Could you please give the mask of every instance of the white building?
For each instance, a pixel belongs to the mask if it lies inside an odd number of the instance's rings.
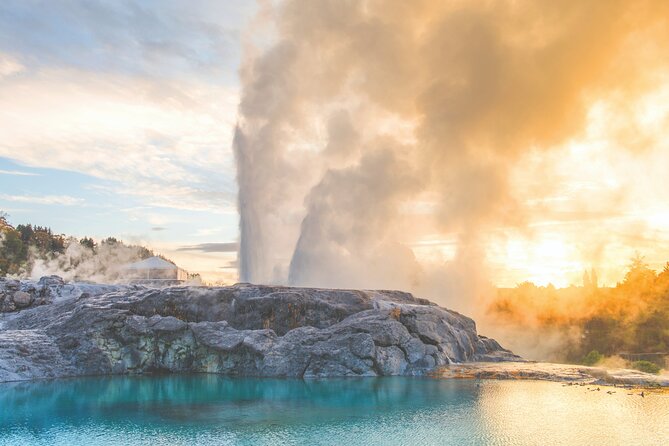
[[[180,282],[188,280],[188,272],[172,263],[159,257],[154,256],[125,266],[123,267],[124,275],[128,279],[134,281],[156,281]]]

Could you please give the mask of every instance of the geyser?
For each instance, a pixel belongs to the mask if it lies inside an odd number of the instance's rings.
[[[461,299],[479,292],[486,277],[486,235],[498,227],[523,229],[533,208],[511,191],[510,174],[528,154],[549,150],[583,133],[591,105],[600,99],[633,97],[657,84],[652,76],[668,62],[656,56],[654,43],[666,41],[669,4],[661,1],[561,2],[543,1],[481,2],[287,0],[265,17],[275,18],[272,43],[250,52],[242,69],[243,93],[234,145],[237,163],[241,236],[239,263],[241,281],[336,287],[401,288],[444,301],[444,291],[456,287]],[[429,237],[446,239],[451,251],[442,259],[417,259],[413,244]],[[637,51],[639,41],[650,42],[644,51]]]

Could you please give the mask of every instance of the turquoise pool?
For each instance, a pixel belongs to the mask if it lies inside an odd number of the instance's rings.
[[[654,393],[641,397],[623,389],[588,390],[584,387],[565,387],[558,383],[530,381],[495,381],[441,380],[422,378],[378,378],[311,381],[256,379],[233,379],[212,375],[181,376],[89,378],[25,383],[0,383],[0,445],[284,445],[366,445],[377,444],[400,445],[652,445],[669,444],[669,394]]]

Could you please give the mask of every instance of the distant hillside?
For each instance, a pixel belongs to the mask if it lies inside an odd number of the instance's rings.
[[[35,276],[51,274],[57,274],[67,279],[98,280],[113,280],[118,273],[118,268],[125,264],[154,256],[154,251],[142,246],[126,244],[122,241],[109,237],[97,243],[92,238],[86,237],[80,239],[62,234],[54,234],[49,227],[30,224],[20,224],[15,227],[8,222],[7,214],[0,212],[0,276],[12,275],[21,276]]]

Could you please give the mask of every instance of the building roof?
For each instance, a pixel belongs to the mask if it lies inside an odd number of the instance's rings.
[[[179,268],[176,265],[163,259],[159,257],[154,256],[141,261],[126,265],[123,269],[138,270],[174,270]]]

